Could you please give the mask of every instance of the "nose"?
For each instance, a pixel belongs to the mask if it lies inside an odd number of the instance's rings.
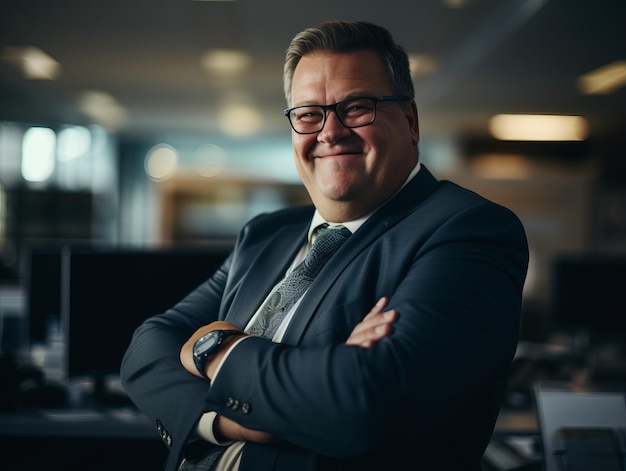
[[[342,123],[334,110],[327,110],[326,119],[323,129],[318,134],[317,140],[320,142],[336,142],[345,137],[350,135],[351,130]]]

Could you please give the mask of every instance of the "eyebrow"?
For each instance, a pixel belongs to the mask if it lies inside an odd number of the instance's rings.
[[[342,99],[332,103],[332,104],[341,102],[353,99],[367,97],[376,97],[385,95],[378,94],[367,92],[361,92],[359,93],[351,93]],[[314,105],[323,106],[327,106],[321,103],[313,101],[309,101],[300,103],[293,102],[290,108],[302,106],[316,106]]]

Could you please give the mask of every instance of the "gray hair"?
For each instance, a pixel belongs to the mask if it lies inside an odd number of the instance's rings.
[[[380,26],[365,22],[330,21],[304,30],[295,36],[286,51],[283,80],[286,100],[289,107],[293,75],[296,67],[302,57],[316,51],[323,51],[346,52],[364,50],[375,50],[385,66],[390,85],[394,94],[414,97],[414,89],[411,77],[408,56],[405,50],[395,43],[389,31]]]

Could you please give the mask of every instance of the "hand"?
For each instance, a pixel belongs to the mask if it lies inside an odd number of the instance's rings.
[[[397,313],[395,310],[383,311],[388,302],[388,298],[382,297],[375,305],[372,309],[363,319],[360,323],[355,326],[349,337],[346,341],[346,345],[353,345],[368,348],[372,346],[377,342],[390,334],[393,330],[391,325],[397,318]]]
[[[241,330],[238,326],[224,321],[215,321],[207,325],[200,327],[196,331],[182,346],[180,352],[180,360],[184,368],[190,373],[198,377],[202,377],[198,371],[193,360],[193,347],[195,343],[199,338],[207,333],[217,330]],[[236,340],[246,335],[242,330],[240,335],[233,335],[226,340],[209,360],[205,362],[208,377],[212,379],[219,362],[227,350],[229,345]]]

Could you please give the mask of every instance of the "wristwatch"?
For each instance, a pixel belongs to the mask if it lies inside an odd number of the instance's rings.
[[[216,351],[217,347],[230,337],[236,334],[243,334],[243,332],[236,330],[215,330],[203,335],[195,342],[192,350],[194,363],[199,373],[204,377],[208,379],[205,369],[205,361]]]

